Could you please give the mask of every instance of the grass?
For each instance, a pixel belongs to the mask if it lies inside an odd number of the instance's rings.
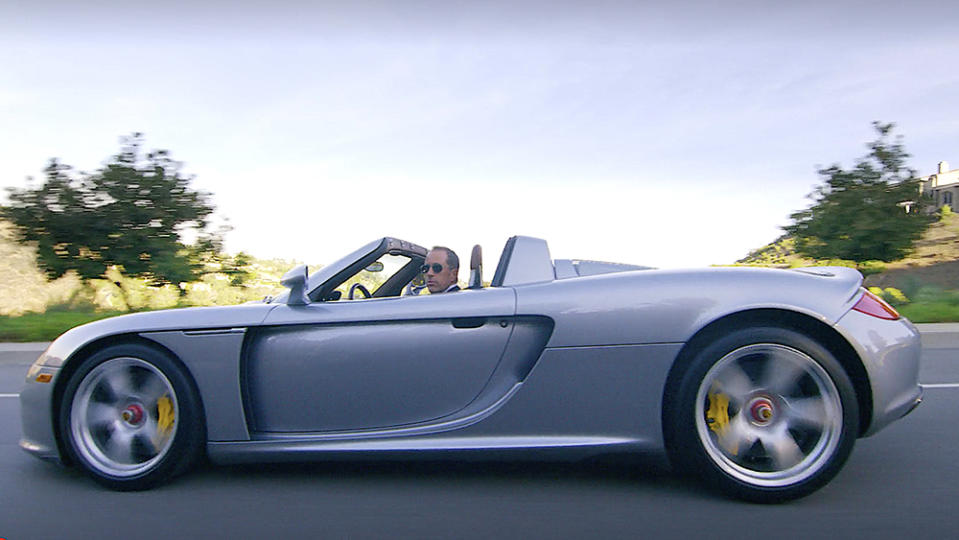
[[[121,312],[62,311],[58,310],[44,313],[29,313],[16,317],[4,316],[0,317],[0,342],[20,342],[51,341],[64,332],[76,326],[89,322],[121,314]]]
[[[914,323],[930,323],[953,322],[959,321],[959,305],[947,302],[917,302],[897,307],[897,310],[904,316]]]

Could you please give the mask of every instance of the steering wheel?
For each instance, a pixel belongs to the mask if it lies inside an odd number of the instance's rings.
[[[353,301],[355,291],[359,290],[365,298],[370,298],[371,294],[365,286],[360,283],[354,283],[350,288],[348,292],[348,298]]]

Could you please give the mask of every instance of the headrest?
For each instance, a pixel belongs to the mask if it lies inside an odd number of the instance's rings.
[[[482,288],[482,250],[481,246],[477,244],[472,249],[470,263],[470,276],[468,288],[471,289],[475,289]]]

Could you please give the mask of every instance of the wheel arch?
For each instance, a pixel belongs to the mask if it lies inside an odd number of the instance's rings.
[[[72,465],[69,452],[66,451],[65,442],[61,436],[60,413],[67,384],[85,360],[97,352],[108,347],[119,345],[137,345],[149,347],[169,357],[183,372],[197,397],[200,414],[201,427],[205,439],[206,427],[206,417],[204,403],[193,374],[180,358],[168,348],[159,343],[135,334],[119,334],[104,337],[85,344],[74,352],[65,362],[53,390],[53,397],[51,414],[54,434],[58,452],[64,465]]]
[[[855,350],[834,328],[808,315],[783,309],[754,309],[730,314],[709,323],[694,334],[682,348],[668,375],[662,397],[662,424],[664,441],[668,450],[674,445],[671,432],[668,428],[676,395],[684,373],[697,352],[704,346],[728,330],[749,326],[772,326],[789,329],[806,334],[819,342],[833,354],[852,381],[859,410],[859,437],[867,431],[872,417],[872,391],[866,370]]]

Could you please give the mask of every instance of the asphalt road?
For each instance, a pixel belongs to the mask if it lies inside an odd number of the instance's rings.
[[[579,464],[505,463],[479,465],[459,462],[373,463],[230,467],[204,467],[150,492],[116,493],[101,488],[74,470],[46,464],[25,454],[17,446],[20,430],[17,394],[26,369],[39,352],[0,351],[0,539],[55,538],[272,538],[289,536],[327,538],[617,537],[783,538],[948,538],[959,528],[956,506],[959,490],[959,335],[941,335],[925,340],[920,381],[927,386],[925,401],[914,413],[871,438],[859,440],[844,470],[824,489],[804,499],[780,506],[755,505],[725,499],[701,488],[695,481],[637,463],[610,461]]]

